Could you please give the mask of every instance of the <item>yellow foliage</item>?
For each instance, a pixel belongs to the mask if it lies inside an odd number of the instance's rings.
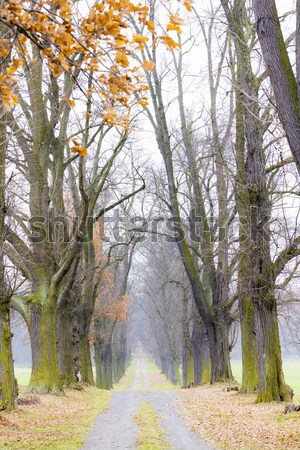
[[[147,61],[138,67],[130,64],[130,60],[136,50],[143,50],[150,38],[138,33],[133,29],[129,30],[130,26],[129,17],[134,16],[137,23],[145,25],[143,29],[156,36],[156,28],[149,15],[149,8],[134,0],[109,0],[95,1],[85,13],[79,10],[75,0],[41,0],[34,2],[29,13],[27,0],[6,0],[0,10],[0,18],[14,33],[14,39],[0,39],[0,59],[13,56],[12,62],[7,66],[5,78],[1,80],[0,93],[4,107],[9,110],[16,104],[17,98],[12,95],[12,85],[15,81],[12,76],[22,65],[25,59],[27,64],[37,63],[39,58],[31,59],[29,42],[32,40],[40,45],[40,56],[44,60],[55,77],[59,77],[65,72],[70,72],[77,69],[92,73],[94,86],[100,97],[100,107],[103,111],[102,116],[109,124],[124,126],[127,130],[129,121],[117,112],[118,105],[130,108],[134,102],[144,106],[146,101],[138,95],[146,89],[142,84],[141,68],[148,71],[154,70],[153,62]],[[176,31],[180,33],[181,18],[176,14],[170,14],[170,20],[166,31]],[[167,35],[159,38],[170,50],[180,45]],[[85,156],[87,150],[75,145],[71,150]],[[179,0],[190,11],[192,0]],[[71,106],[75,106],[74,100],[67,100]],[[84,56],[79,61],[78,55]],[[115,63],[110,67],[112,59]]]
[[[144,70],[151,71],[155,70],[154,69],[154,62],[152,61],[146,61],[144,62],[143,62],[142,66]]]
[[[133,36],[133,41],[138,44],[139,44],[139,48],[142,49],[144,48],[144,44],[150,39],[148,37],[140,35],[141,34],[138,34]]]
[[[174,41],[171,37],[167,36],[164,36],[160,38],[164,43],[170,50],[176,48],[180,47],[180,44]]]
[[[118,114],[116,110],[112,107],[110,106],[103,111],[101,115],[102,115],[103,119],[108,122],[108,123],[112,121],[116,118]]]
[[[69,149],[74,153],[78,153],[80,156],[85,157],[87,156],[87,148],[81,146],[79,142],[76,139],[72,138],[71,141],[73,144],[73,146]]]
[[[128,58],[126,54],[121,52],[118,52],[115,59],[117,63],[121,65],[123,67],[127,67],[129,66],[129,62]]]
[[[64,99],[71,107],[75,107],[76,105],[75,101],[69,98],[64,98]]]
[[[6,68],[6,73],[8,74],[12,74],[16,72],[16,70],[22,66],[24,61],[23,59],[18,59],[14,58],[7,69]]]
[[[193,9],[192,8],[193,0],[186,0],[182,3],[184,3],[184,5],[189,12]]]
[[[153,32],[151,33],[155,34],[155,25],[153,21],[149,20],[145,22],[147,23],[146,24],[150,32]]]
[[[12,86],[8,84],[7,83],[8,78],[7,80],[1,73],[0,82],[0,94],[2,102],[2,106],[5,111],[11,111],[13,107],[14,106],[19,102],[18,98],[13,92]],[[13,79],[9,79],[10,82]]]
[[[143,107],[149,106],[148,105],[148,100],[144,98],[140,100],[139,99],[138,104],[141,105]]]

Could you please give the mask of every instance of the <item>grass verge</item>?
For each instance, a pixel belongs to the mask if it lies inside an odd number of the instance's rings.
[[[285,359],[283,361],[283,369],[286,382],[290,385],[294,392],[295,397],[297,402],[297,396],[300,402],[300,359],[291,360]],[[241,383],[242,381],[242,362],[235,360],[231,362],[233,374],[238,382]]]
[[[142,403],[137,413],[133,417],[134,422],[138,425],[139,429],[136,440],[137,449],[142,450],[165,450],[171,448],[165,437],[165,432],[162,430],[160,428],[159,418],[151,404],[147,402]]]
[[[300,448],[300,412],[289,415],[283,415],[285,404],[279,403],[255,404],[256,395],[245,395],[234,392],[225,392],[225,385],[204,386],[182,391],[178,394],[180,398],[179,412],[185,420],[188,427],[204,439],[212,443],[215,448],[230,450],[295,450]]]
[[[13,450],[27,450],[31,449],[48,450],[77,450],[83,445],[85,437],[98,414],[104,411],[107,406],[111,393],[107,391],[100,390],[93,387],[85,387],[82,391],[70,390],[66,389],[64,396],[44,395],[37,396],[40,400],[40,404],[35,404],[20,406],[14,411],[0,414],[0,449]]]

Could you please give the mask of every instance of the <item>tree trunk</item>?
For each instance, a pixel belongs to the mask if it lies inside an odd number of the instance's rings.
[[[78,366],[79,352],[78,345],[79,337],[77,332],[78,328],[78,324],[76,322],[75,312],[72,304],[70,305],[68,301],[64,306],[64,309],[59,308],[57,320],[57,347],[58,367],[60,383],[64,386],[70,386],[74,385],[79,381],[78,376]]]
[[[195,384],[194,375],[194,363],[189,323],[188,310],[188,298],[186,294],[186,289],[183,288],[182,298],[183,302],[182,315],[181,322],[182,320],[182,384],[184,388],[189,388]]]
[[[126,369],[127,349],[127,336],[126,332],[127,328],[126,324],[120,323],[119,326],[118,333],[114,332],[113,353],[113,382],[119,382],[119,381],[125,373]]]
[[[28,388],[28,392],[40,393],[55,392],[61,391],[61,385],[59,380],[57,359],[56,338],[56,309],[54,305],[45,304],[43,305],[36,305],[32,304],[30,307],[31,318],[29,330],[31,343],[32,357],[32,371],[30,381]]]
[[[112,361],[112,348],[111,343],[105,343],[99,339],[95,339],[95,354],[96,376],[96,387],[102,389],[110,390],[113,386]]]
[[[194,360],[191,345],[186,346],[185,344],[182,348],[183,355],[182,356],[182,376],[183,380],[182,384],[183,388],[189,388],[195,385],[195,378]]]
[[[12,352],[12,334],[10,328],[10,319],[9,302],[1,302],[0,313],[0,410],[4,409],[9,410],[15,408],[15,401],[17,394],[17,383],[14,374],[14,370]]]
[[[241,391],[244,393],[253,393],[257,391],[259,378],[258,371],[258,362],[257,345],[255,333],[254,308],[252,303],[245,293],[241,293],[242,296],[239,302],[240,315],[241,321],[241,332],[242,354],[242,386]]]
[[[94,283],[95,263],[95,249],[93,241],[93,229],[92,222],[88,222],[87,232],[88,242],[84,243],[83,248],[83,258],[85,274],[85,279],[83,284],[82,301],[82,312],[80,318],[80,359],[81,381],[93,385],[94,383],[94,378],[92,368],[92,363],[89,340],[90,327],[94,309],[95,299],[95,287]]]
[[[246,146],[244,116],[244,94],[240,89],[236,89],[236,130],[235,157],[237,169],[235,180],[235,195],[236,203],[239,219],[239,235],[240,255],[238,271],[238,290],[242,351],[242,392],[247,393],[252,393],[257,391],[258,387],[258,363],[257,346],[255,333],[254,314],[254,309],[250,292],[250,280],[252,275],[249,263],[249,256],[251,252],[249,237],[251,233],[250,225],[251,221],[249,203],[250,203],[249,192],[247,186],[247,177],[245,147]],[[244,77],[244,64],[240,63],[238,56],[237,79],[237,83],[242,85]]]
[[[92,367],[92,362],[90,350],[90,346],[88,334],[88,331],[85,329],[83,333],[81,331],[80,343],[79,347],[80,359],[80,367],[81,381],[89,384],[92,385],[94,384],[94,379]]]
[[[231,370],[229,354],[228,332],[228,328],[226,325],[226,321],[222,322],[221,316],[218,322],[214,323],[211,327],[209,327],[207,332],[211,358],[212,371],[211,378],[211,382],[220,381],[224,381],[232,379],[232,374]]]
[[[194,318],[193,324],[192,337],[192,345],[194,365],[194,375],[195,385],[199,385],[209,383],[211,378],[211,364],[210,351],[208,341],[207,333],[203,325],[199,325],[200,317],[198,318]]]
[[[285,382],[282,367],[281,351],[276,306],[276,301],[272,292],[269,297],[265,297],[263,302],[259,303],[255,303],[254,310],[257,340],[261,343],[258,347],[259,371],[259,389],[257,402],[282,401],[290,402],[292,398],[293,394],[291,389]]]
[[[171,382],[175,385],[179,385],[181,380],[180,375],[180,369],[179,358],[177,353],[176,350],[170,355],[169,363],[168,367],[169,365],[168,377]]]
[[[108,390],[112,389],[113,385],[113,351],[112,344],[113,332],[117,321],[113,321],[104,317],[96,320],[94,325],[95,333],[95,352],[96,374],[96,386],[99,388]]]

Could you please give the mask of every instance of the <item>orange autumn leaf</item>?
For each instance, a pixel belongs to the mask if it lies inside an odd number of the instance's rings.
[[[87,148],[81,146],[81,145],[78,140],[77,140],[73,138],[72,137],[71,141],[73,145],[70,147],[70,151],[74,153],[78,153],[80,156],[85,157],[87,156]]]
[[[69,98],[64,98],[64,99],[71,107],[75,107],[76,105],[75,101]]]
[[[149,106],[148,105],[149,103],[147,99],[142,99],[138,101],[138,104],[142,106],[143,107]]]
[[[155,25],[153,21],[149,20],[146,23],[147,26],[150,32],[155,33]]]
[[[171,14],[170,17],[170,21],[168,25],[167,26],[167,30],[170,31],[175,31],[180,34],[182,33],[181,27],[182,23],[182,20],[177,15]]]
[[[144,61],[142,65],[143,69],[149,71],[151,71],[151,73],[154,69],[154,62],[152,61]]]
[[[183,2],[185,7],[187,10],[188,11],[190,12],[192,9],[193,0],[186,0]]]
[[[18,59],[14,58],[7,69],[6,68],[6,73],[8,74],[12,74],[16,72],[16,70],[22,66],[24,62],[24,60],[22,59]]]
[[[149,39],[148,37],[140,35],[141,34],[136,34],[138,35],[134,35],[133,38],[134,42],[139,43],[139,44],[147,42]]]
[[[116,118],[118,114],[116,110],[112,107],[108,107],[102,112],[101,116],[104,117],[102,118],[108,122],[112,121]]]
[[[172,49],[180,47],[180,44],[173,40],[171,37],[167,36],[162,36],[164,37],[161,37],[162,42],[171,50]]]
[[[116,55],[115,59],[117,63],[121,65],[123,67],[128,67],[129,63],[129,62],[128,58],[126,54],[121,52],[118,52]]]

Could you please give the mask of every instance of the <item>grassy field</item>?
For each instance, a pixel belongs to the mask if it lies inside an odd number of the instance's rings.
[[[284,360],[283,365],[286,382],[291,386],[294,392],[295,396],[300,402],[300,360]],[[232,361],[232,370],[236,379],[240,384],[242,381],[242,365],[241,361]]]
[[[15,377],[17,378],[18,384],[18,385],[23,386],[27,386],[29,383],[30,378],[31,370],[30,368],[19,367],[15,367]]]

